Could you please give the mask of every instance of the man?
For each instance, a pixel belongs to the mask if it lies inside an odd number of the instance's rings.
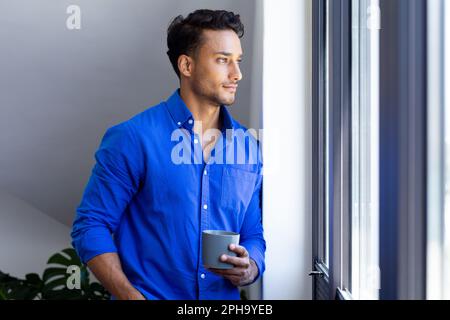
[[[107,130],[95,155],[96,162],[77,212],[72,231],[73,245],[83,261],[115,299],[239,299],[238,286],[245,286],[257,280],[265,270],[265,243],[261,221],[262,167],[260,157],[253,163],[240,163],[236,160],[238,151],[247,150],[242,139],[227,133],[245,129],[231,117],[225,106],[234,104],[238,83],[242,77],[239,65],[242,55],[240,39],[244,31],[239,15],[224,11],[198,10],[185,17],[176,17],[168,29],[168,56],[180,81],[180,89],[175,91],[169,99]],[[234,267],[226,270],[207,269],[203,266],[201,254],[201,231],[213,229],[240,232],[240,244],[229,248],[237,256],[223,255],[220,260]],[[190,148],[179,151],[180,146],[194,148],[193,154],[189,154]]]

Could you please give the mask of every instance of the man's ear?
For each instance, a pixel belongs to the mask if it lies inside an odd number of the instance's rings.
[[[193,67],[193,62],[192,58],[186,55],[180,55],[178,59],[178,66],[180,73],[186,77],[190,77],[192,75]]]

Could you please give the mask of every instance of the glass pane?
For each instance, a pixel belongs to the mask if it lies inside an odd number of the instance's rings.
[[[329,13],[330,0],[326,0],[325,7],[326,12],[325,17],[325,59],[324,68],[325,76],[324,74],[325,94],[325,113],[324,111],[325,119],[325,210],[324,212],[325,216],[323,220],[324,222],[324,256],[323,258],[325,265],[329,266],[329,232],[330,200],[330,149],[331,137],[330,133],[331,129],[330,116],[330,92],[329,83],[330,79],[329,75],[330,51],[330,11]]]
[[[360,132],[359,111],[360,105],[359,101],[360,97],[360,64],[360,58],[359,54],[360,50],[360,0],[352,2],[352,37],[351,41],[352,59],[351,65],[352,91],[352,150],[351,159],[352,163],[351,178],[352,191],[351,189],[352,207],[351,211],[352,213],[351,228],[352,232],[351,247],[351,256],[352,260],[351,267],[351,287],[352,294],[355,298],[359,298],[360,276],[360,243],[359,239],[360,231],[359,206],[360,190],[359,186],[360,176],[360,160],[359,156],[360,152]]]
[[[446,0],[429,0],[428,5],[428,118],[428,125],[427,160],[428,164],[427,183],[427,293],[427,299],[450,299],[450,61],[448,57],[450,53],[450,19],[445,19],[450,13],[450,3]]]
[[[444,252],[444,266],[443,271],[445,269],[443,286],[444,290],[444,299],[450,299],[450,63],[449,59],[450,51],[450,22],[448,18],[450,13],[450,5],[449,1],[444,1],[444,6],[445,10],[444,17],[448,17],[444,21],[444,32],[445,36],[444,45],[444,84],[444,94],[445,92],[444,101],[444,149],[445,147],[444,156],[445,161],[444,174],[444,219],[445,223]]]
[[[379,250],[378,177],[379,173],[378,164],[378,142],[379,126],[378,122],[379,102],[379,47],[380,10],[378,0],[352,0],[352,143],[352,214],[351,227],[352,231],[351,246],[351,294],[354,299],[378,299],[379,279]]]

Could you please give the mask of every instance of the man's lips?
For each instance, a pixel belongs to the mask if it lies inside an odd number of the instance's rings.
[[[232,92],[236,92],[238,86],[237,84],[235,85],[224,85],[224,88],[227,89],[227,90]]]

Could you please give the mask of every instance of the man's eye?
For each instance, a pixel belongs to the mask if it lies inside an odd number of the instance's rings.
[[[220,58],[219,57],[218,62],[227,62],[227,59],[225,58]]]

